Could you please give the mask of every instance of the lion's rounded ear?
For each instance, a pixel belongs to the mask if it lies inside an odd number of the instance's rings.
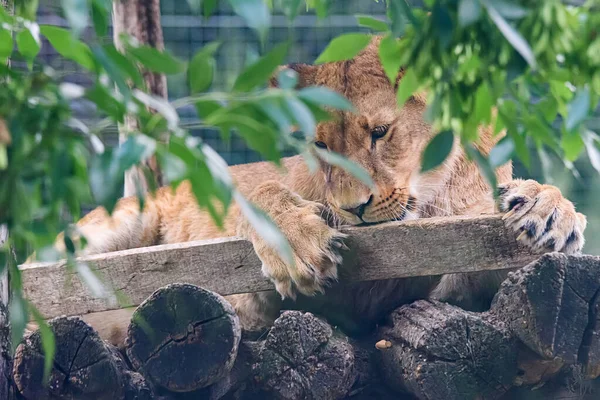
[[[269,82],[269,87],[278,87],[278,83],[277,79],[280,72],[286,69],[290,69],[294,71],[298,74],[298,82],[295,88],[302,88],[308,86],[315,85],[316,81],[316,76],[319,66],[300,63],[293,63],[291,64],[285,65],[278,67],[272,76]]]

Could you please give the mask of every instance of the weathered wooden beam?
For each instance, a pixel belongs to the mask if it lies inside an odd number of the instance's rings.
[[[271,290],[274,286],[261,274],[261,263],[249,242],[236,238],[223,239],[154,246],[85,257],[78,259],[95,267],[108,287],[117,291],[127,299],[126,304],[111,300],[95,298],[80,280],[76,272],[68,269],[65,262],[21,265],[25,295],[47,319],[62,315],[81,315],[138,305],[160,287],[173,283],[189,283],[225,295]],[[396,222],[366,227],[354,227],[343,230],[350,235],[345,241],[350,250],[344,254],[344,264],[340,269],[340,282],[364,281],[523,267],[538,258],[517,242],[515,233],[507,229],[498,215],[488,215],[471,218],[461,217],[427,219],[405,222]]]

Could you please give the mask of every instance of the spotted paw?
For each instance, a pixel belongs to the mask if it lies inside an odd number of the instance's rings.
[[[518,239],[526,244],[536,252],[542,253],[556,251],[571,254],[580,252],[584,244],[584,232],[587,223],[586,218],[583,214],[576,212],[573,203],[565,198],[557,187],[549,185],[543,185],[533,180],[524,180],[516,179],[499,187],[499,205],[500,211],[505,212],[504,219],[507,226],[515,230]]]

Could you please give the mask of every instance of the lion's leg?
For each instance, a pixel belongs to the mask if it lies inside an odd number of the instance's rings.
[[[238,228],[238,233],[252,242],[255,251],[263,264],[262,270],[265,276],[272,280],[279,295],[263,293],[232,296],[232,303],[241,319],[244,328],[254,330],[270,325],[277,316],[281,305],[281,297],[295,298],[297,292],[309,295],[322,292],[329,283],[337,278],[337,265],[342,261],[336,250],[342,246],[340,241],[345,236],[329,226],[323,218],[324,206],[318,203],[305,200],[277,181],[268,181],[258,186],[247,198],[269,215],[289,242],[292,252],[293,265],[288,264],[252,227],[246,219],[241,216]]]
[[[282,302],[281,296],[275,291],[262,292],[245,294],[241,294],[226,296],[225,299],[231,303],[240,319],[243,330],[247,332],[259,332],[271,326],[280,313]]]
[[[144,211],[140,212],[138,198],[130,197],[119,200],[111,216],[104,208],[99,207],[84,216],[76,225],[77,229],[72,238],[75,242],[79,242],[82,235],[87,243],[82,252],[85,255],[102,253],[155,245],[159,239],[160,229],[160,213],[158,207],[154,201],[150,199],[146,200]],[[65,250],[64,236],[62,233],[57,239],[55,246],[60,252]]]

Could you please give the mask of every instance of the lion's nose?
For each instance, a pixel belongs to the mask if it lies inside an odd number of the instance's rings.
[[[373,199],[373,195],[371,195],[368,200],[368,201],[364,203],[354,207],[348,208],[343,208],[344,211],[351,213],[361,218],[367,206],[371,203]]]

